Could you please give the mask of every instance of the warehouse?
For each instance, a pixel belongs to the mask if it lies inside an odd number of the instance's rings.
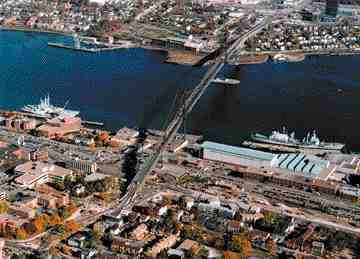
[[[234,165],[250,166],[254,166],[258,167],[260,166],[269,167],[271,161],[275,156],[275,154],[244,148],[226,145],[213,142],[205,141],[201,146],[203,150],[202,155],[203,159],[221,162]]]

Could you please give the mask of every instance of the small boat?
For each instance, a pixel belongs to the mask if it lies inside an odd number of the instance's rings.
[[[214,79],[212,82],[215,83],[229,85],[237,85],[241,82],[239,80],[227,78],[223,79],[219,78]]]

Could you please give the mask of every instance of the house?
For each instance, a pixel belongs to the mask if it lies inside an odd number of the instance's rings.
[[[143,240],[148,233],[148,229],[146,224],[145,226],[144,222],[143,224],[141,224],[134,229],[131,233],[131,237],[134,238],[134,239],[140,241],[138,240]]]
[[[234,220],[230,220],[227,222],[226,229],[227,233],[229,233],[235,235],[239,234],[241,233],[244,226],[244,224],[242,222]]]
[[[222,256],[222,252],[212,247],[207,247],[209,246],[202,245],[195,241],[188,239],[186,239],[174,250],[179,251],[183,251],[183,252],[192,250],[191,251],[195,254],[196,254],[200,251],[202,247],[206,249],[208,251],[208,255],[207,258],[221,258]]]
[[[79,258],[84,259],[88,259],[95,258],[95,256],[97,253],[97,249],[95,248],[91,248],[89,249],[82,249],[81,257]]]
[[[259,220],[265,217],[264,216],[263,214],[258,212],[259,213],[241,213],[240,215],[243,222],[250,223],[254,223]]]
[[[31,218],[35,217],[35,210],[36,209],[23,206],[15,205],[10,205],[8,209],[8,213],[19,217],[27,219],[31,219]]]
[[[312,243],[312,254],[315,256],[322,256],[324,252],[325,248],[324,243],[315,241],[313,242]]]
[[[252,244],[262,247],[267,247],[265,246],[267,239],[271,237],[270,233],[269,233],[255,229],[249,231],[249,235],[248,239],[251,240]]]
[[[181,233],[177,233],[169,236],[161,240],[149,249],[146,253],[146,255],[152,258],[156,258],[156,257],[162,250],[170,248],[175,245],[175,244],[177,241],[180,234]]]
[[[80,248],[82,249],[85,245],[86,240],[86,236],[85,235],[81,233],[77,233],[77,234],[73,236],[67,240],[68,245],[76,248]]]
[[[184,257],[184,252],[182,250],[178,249],[169,249],[167,253],[169,259],[183,259]]]

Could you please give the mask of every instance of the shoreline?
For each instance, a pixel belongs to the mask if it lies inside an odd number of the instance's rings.
[[[266,55],[270,57],[274,60],[276,60],[276,56],[283,57],[287,60],[281,60],[282,62],[291,63],[296,62],[300,62],[304,61],[307,57],[332,56],[353,56],[360,55],[360,49],[355,50],[349,49],[339,49],[337,50],[330,50],[308,51],[295,50],[291,51],[276,51],[254,52],[246,52],[241,55],[252,55],[257,56]]]
[[[174,50],[163,48],[162,47],[143,45],[145,46],[135,44],[134,46],[128,48],[132,49],[139,48],[147,50],[156,51],[164,53],[166,56],[163,63],[172,64],[185,65],[189,65],[193,66],[197,64],[199,60],[203,58],[203,56],[199,56],[194,54],[192,56],[190,51]],[[69,33],[58,31],[54,31],[35,29],[28,28],[22,27],[14,27],[0,26],[0,31],[21,32],[51,34],[63,36],[67,36],[71,37],[71,33]],[[50,46],[55,47],[67,49],[72,49],[66,47],[53,45],[53,43],[50,43]],[[90,53],[99,51],[83,50]],[[180,54],[185,54],[186,57],[182,58]]]
[[[64,32],[58,31],[43,30],[39,29],[35,29],[23,27],[16,27],[0,26],[0,31],[5,31],[22,32],[29,32],[49,34],[52,34],[64,36],[71,36],[71,33]]]

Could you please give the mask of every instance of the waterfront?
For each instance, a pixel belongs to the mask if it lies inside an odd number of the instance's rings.
[[[181,88],[194,87],[206,69],[167,64],[163,64],[166,55],[162,52],[136,49],[99,53],[85,53],[47,47],[47,42],[66,42],[70,40],[62,36],[46,34],[2,31],[0,35],[0,68],[1,72],[0,105],[1,109],[20,109],[23,105],[38,102],[39,98],[49,93],[54,103],[60,105],[70,99],[69,108],[79,110],[84,119],[104,122],[107,128],[115,130],[122,126],[142,126],[157,128],[161,126],[177,90]],[[205,138],[227,143],[237,144],[251,132],[257,131],[266,133],[284,125],[291,129],[295,129],[301,137],[308,130],[317,129],[320,136],[328,141],[345,142],[360,151],[358,105],[360,90],[357,84],[360,78],[357,71],[360,57],[355,56],[331,57],[308,57],[304,62],[275,64],[270,61],[264,64],[235,67],[226,67],[221,76],[231,77],[242,80],[239,88],[226,88],[215,85],[209,88],[190,116],[187,126],[193,133],[203,134]]]

